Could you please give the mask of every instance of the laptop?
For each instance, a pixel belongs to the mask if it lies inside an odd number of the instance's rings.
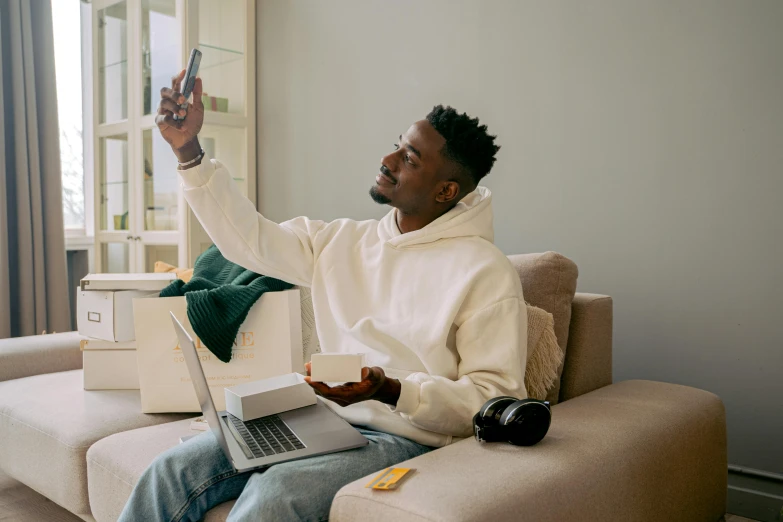
[[[173,323],[201,408],[211,430],[225,454],[236,470],[242,472],[279,463],[356,448],[367,445],[369,441],[349,424],[335,413],[318,398],[316,404],[245,422],[225,411],[216,411],[194,342],[177,318],[171,313]]]

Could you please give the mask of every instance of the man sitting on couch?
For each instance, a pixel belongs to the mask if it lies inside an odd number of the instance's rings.
[[[211,507],[238,497],[228,520],[326,520],[334,495],[344,484],[472,434],[472,417],[489,398],[504,395],[524,398],[527,317],[520,280],[508,259],[493,244],[491,192],[477,183],[490,172],[498,147],[477,120],[440,105],[406,131],[383,158],[370,193],[374,201],[394,207],[380,220],[323,222],[300,217],[278,224],[263,217],[240,191],[224,165],[205,156],[196,137],[203,123],[202,84],[197,80],[185,120],[173,120],[173,114],[185,115],[178,105],[185,102],[178,89],[185,71],[173,79],[171,90],[164,87],[156,121],[161,132],[178,157],[186,200],[225,258],[259,273],[311,289],[318,334],[323,353],[364,353],[371,367],[363,368],[362,382],[333,387],[310,381],[311,385],[339,415],[358,428],[371,443],[362,448],[274,465],[264,471],[236,472],[209,431],[160,455],[141,476],[119,520],[200,520]],[[323,183],[329,183],[330,166],[323,168]],[[350,143],[340,153],[350,162]]]

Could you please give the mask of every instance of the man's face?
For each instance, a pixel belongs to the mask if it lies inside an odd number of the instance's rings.
[[[426,211],[436,204],[438,194],[442,186],[442,181],[446,181],[445,173],[451,165],[446,165],[447,160],[441,152],[446,143],[444,138],[437,132],[427,120],[422,120],[415,123],[402,135],[391,153],[382,158],[380,171],[376,178],[376,184],[369,190],[373,200],[381,204],[388,204],[410,214],[415,214]]]

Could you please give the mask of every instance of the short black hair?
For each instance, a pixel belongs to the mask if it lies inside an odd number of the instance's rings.
[[[485,176],[489,173],[496,159],[495,155],[500,148],[494,141],[496,137],[488,134],[486,125],[480,125],[478,118],[471,118],[465,113],[460,114],[451,106],[436,105],[425,118],[446,141],[444,152],[446,156],[465,167],[476,185]]]

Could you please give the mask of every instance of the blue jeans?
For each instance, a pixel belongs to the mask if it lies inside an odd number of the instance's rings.
[[[159,455],[141,476],[119,518],[119,522],[160,521],[170,522],[197,521],[203,518],[208,510],[231,499],[237,499],[226,521],[327,521],[333,498],[341,487],[353,481],[403,461],[425,453],[433,449],[402,437],[357,427],[370,443],[361,448],[277,464],[260,471],[237,472],[224,454],[211,432],[205,432]]]

